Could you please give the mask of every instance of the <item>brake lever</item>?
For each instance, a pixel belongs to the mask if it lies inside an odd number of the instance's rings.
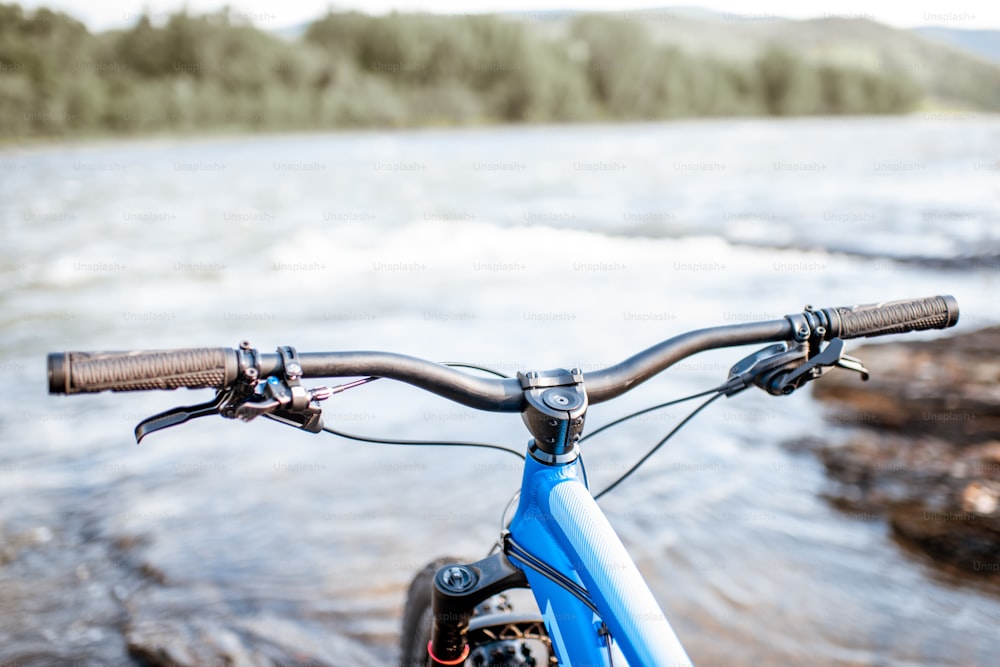
[[[870,374],[866,367],[865,368],[860,359],[846,355],[843,355],[835,366],[859,373],[861,376],[862,381],[866,381],[870,378]]]
[[[308,390],[300,384],[302,370],[296,351],[290,345],[277,348],[282,360],[283,376],[270,376],[264,381],[259,381],[257,368],[252,367],[242,368],[241,381],[219,392],[213,400],[191,406],[179,406],[144,419],[135,427],[136,444],[151,433],[188,422],[193,419],[215,414],[232,419],[237,418],[247,422],[261,416],[314,433],[320,432],[323,428],[322,411],[318,404],[333,395],[378,379],[374,375],[331,388],[322,386]],[[249,343],[243,343],[240,348],[249,348]]]
[[[220,391],[213,400],[203,403],[190,406],[179,406],[151,416],[140,421],[136,426],[134,431],[137,445],[141,443],[142,439],[151,433],[188,422],[193,419],[215,414],[220,414],[224,406],[233,398],[234,392],[230,391]]]
[[[722,392],[729,397],[755,384],[767,391],[767,380],[784,371],[796,368],[808,358],[808,346],[802,342],[791,345],[784,342],[765,347],[744,358],[731,367],[726,384],[722,387]]]
[[[776,377],[769,383],[768,392],[778,394],[789,394],[806,383],[820,377],[836,367],[843,368],[860,374],[863,381],[867,381],[871,375],[859,359],[843,354],[844,346],[844,340],[834,337],[820,353],[814,356],[795,370],[782,377]]]
[[[794,344],[779,343],[762,349],[746,357],[731,368],[728,380],[721,390],[728,397],[752,385],[756,385],[773,395],[788,395],[808,382],[820,377],[836,366],[861,374],[862,380],[868,381],[870,374],[859,359],[844,354],[844,340],[834,337],[823,350],[809,357],[809,345],[805,341]]]

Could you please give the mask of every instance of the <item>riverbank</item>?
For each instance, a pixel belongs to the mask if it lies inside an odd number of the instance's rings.
[[[1000,574],[1000,364],[996,352],[1000,347],[1000,326],[936,340],[866,345],[852,350],[872,372],[872,379],[864,384],[848,374],[835,373],[815,384],[814,397],[829,404],[828,420],[842,428],[846,437],[809,441],[806,445],[819,456],[833,484],[829,492],[833,504],[851,511],[884,515],[895,535],[940,563],[975,575],[994,576]]]

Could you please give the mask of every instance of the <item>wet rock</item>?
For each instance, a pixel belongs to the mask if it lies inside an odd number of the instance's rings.
[[[1000,522],[995,519],[985,519],[975,512],[938,512],[928,511],[920,503],[911,505],[897,505],[892,510],[890,522],[895,532],[933,558],[956,566],[965,571],[985,575],[995,575],[1000,573],[1000,555],[997,551],[997,545],[1000,541]]]
[[[225,600],[221,591],[211,586],[187,586],[182,589],[153,585],[131,596],[127,602],[128,616],[124,634],[130,656],[152,667],[199,667],[203,665],[230,665],[234,667],[271,667],[278,665],[289,667],[335,667],[341,665],[373,666],[381,663],[358,644],[336,634],[335,628],[314,627],[300,619],[287,619],[265,611],[247,613]]]
[[[804,445],[820,457],[832,482],[828,494],[833,504],[853,511],[876,512],[885,515],[896,536],[936,560],[979,575],[1000,575],[1000,354],[1000,326],[944,339],[861,346],[850,350],[872,371],[872,379],[864,384],[851,374],[833,373],[814,384],[814,396],[829,404],[828,420],[847,428],[847,437],[813,440]]]
[[[861,358],[873,375],[868,382],[861,382],[856,375],[840,372],[832,373],[812,385],[815,398],[837,404],[831,419],[846,424],[868,425],[907,433],[936,436],[957,444],[1000,439],[1000,326],[932,341],[914,341],[849,347],[850,354]]]
[[[358,640],[345,637],[335,618],[314,618],[291,602],[278,600],[249,602],[223,586],[168,578],[142,547],[151,542],[144,536],[100,534],[90,528],[95,519],[87,512],[69,512],[47,517],[44,525],[0,526],[0,666],[99,665],[135,665],[182,667],[228,666],[235,667],[321,667],[349,665],[363,667],[391,664],[386,655],[375,655]]]
[[[119,627],[121,620],[121,605],[107,594],[109,581],[130,581],[130,573],[119,564],[117,553],[105,543],[82,538],[84,517],[68,513],[59,517],[49,516],[45,525],[21,527],[0,531],[0,612],[0,665],[10,665],[125,664]]]
[[[156,619],[132,623],[125,634],[129,653],[132,657],[153,665],[189,666],[222,664],[261,667],[269,667],[272,663],[261,657],[255,656],[243,647],[245,642],[222,624],[204,619],[184,619],[180,620]]]
[[[935,559],[978,574],[993,575],[1000,571],[1000,464],[989,462],[1000,443],[989,443],[956,448],[952,443],[936,438],[862,432],[839,444],[816,442],[814,447],[833,482],[827,493],[834,504],[849,512],[877,513],[885,516],[896,535]]]

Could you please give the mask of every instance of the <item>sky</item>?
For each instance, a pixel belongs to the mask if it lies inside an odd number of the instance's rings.
[[[299,24],[325,13],[329,7],[379,13],[391,11],[428,11],[442,13],[472,12],[535,11],[543,9],[566,9],[618,11],[647,8],[665,9],[672,6],[669,0],[641,0],[612,2],[605,0],[337,0],[181,0],[144,0],[129,2],[113,0],[21,0],[20,5],[31,8],[45,6],[66,12],[83,21],[94,31],[131,25],[146,7],[152,15],[164,15],[185,6],[192,12],[212,11],[228,3],[234,12],[263,29],[278,29]],[[799,19],[826,16],[866,18],[902,28],[933,25],[971,29],[1000,29],[1000,3],[996,0],[938,0],[929,2],[921,0],[810,0],[706,0],[690,4],[722,12],[734,20],[775,17]]]

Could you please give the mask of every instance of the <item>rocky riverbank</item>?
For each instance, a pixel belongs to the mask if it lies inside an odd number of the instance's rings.
[[[942,564],[979,575],[1000,576],[1000,354],[1000,326],[931,341],[911,341],[850,347],[851,354],[860,358],[871,371],[871,381],[861,382],[855,374],[835,372],[814,384],[814,397],[829,404],[828,420],[838,427],[834,435],[801,443],[820,457],[832,481],[829,493],[833,503],[849,511],[885,515],[896,537]]]
[[[313,667],[335,667],[348,664],[365,667],[391,663],[392,647],[366,647],[339,632],[344,622],[342,615],[316,610],[316,605],[294,600],[247,601],[239,592],[211,583],[170,577],[147,558],[148,538],[108,534],[100,517],[81,510],[53,516],[38,515],[45,522],[27,530],[11,530],[0,522],[0,667],[42,667],[46,665],[180,667],[211,665]]]

